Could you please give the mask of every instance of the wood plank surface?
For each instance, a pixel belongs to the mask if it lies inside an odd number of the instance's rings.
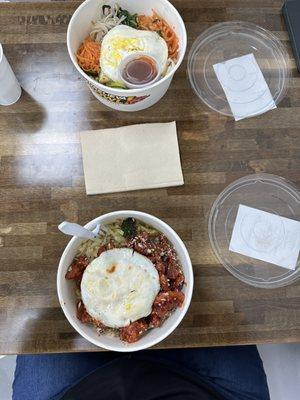
[[[87,86],[71,64],[66,47],[66,29],[72,14],[80,2],[0,3],[0,41],[24,89],[21,100],[13,106],[0,108],[0,354],[98,350],[75,332],[62,313],[56,296],[56,274],[59,258],[69,238],[57,232],[57,224],[66,219],[83,224],[100,214],[119,209],[134,209],[151,213],[163,219],[175,229],[186,243],[192,259],[195,277],[195,290],[190,310],[177,330],[157,347],[164,348],[256,343],[292,342],[300,340],[300,283],[274,290],[255,289],[240,282],[219,265],[210,248],[207,230],[208,213],[215,198],[231,181],[248,174],[258,172],[270,172],[288,178],[300,186],[300,82],[281,15],[282,0],[174,0],[174,4],[182,14],[188,31],[189,47],[198,34],[217,22],[240,19],[257,23],[276,33],[287,47],[292,78],[287,96],[276,109],[262,116],[238,122],[209,110],[192,92],[186,77],[186,60],[177,72],[166,96],[156,105],[147,110],[134,113],[121,113],[106,109],[91,94]],[[78,132],[82,130],[112,127],[142,122],[159,122],[177,120],[178,133],[185,184],[181,187],[86,197]]]

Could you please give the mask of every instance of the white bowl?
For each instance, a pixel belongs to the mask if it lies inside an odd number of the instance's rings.
[[[180,15],[173,5],[167,0],[153,0],[149,1],[133,0],[106,0],[104,4],[112,5],[118,3],[122,8],[134,13],[151,15],[153,9],[173,28],[179,40],[179,50],[178,59],[174,68],[170,71],[161,79],[148,86],[136,89],[129,89],[125,90],[116,88],[111,88],[96,81],[83,71],[78,65],[76,55],[78,48],[91,31],[92,27],[92,21],[95,20],[101,0],[86,0],[75,11],[69,23],[67,33],[67,44],[69,55],[77,71],[86,79],[93,94],[100,102],[111,108],[122,111],[138,111],[149,107],[156,103],[166,92],[172,80],[174,74],[181,64],[185,54],[187,42],[187,37],[185,25]]]
[[[86,228],[93,229],[98,223],[103,224],[110,223],[120,218],[134,217],[156,228],[164,234],[170,241],[173,245],[178,255],[185,278],[186,285],[183,288],[185,299],[182,307],[175,310],[164,322],[161,327],[152,329],[143,336],[140,340],[135,343],[130,344],[122,342],[119,338],[104,334],[98,335],[95,328],[90,325],[81,323],[76,316],[76,299],[74,282],[65,279],[65,274],[75,255],[77,249],[82,239],[74,237],[70,240],[63,253],[59,264],[57,276],[57,287],[59,302],[67,318],[76,331],[89,341],[97,346],[110,350],[121,352],[130,352],[148,348],[160,342],[173,332],[183,318],[187,311],[191,300],[193,288],[193,271],[191,261],[185,245],[173,229],[161,220],[149,214],[136,211],[115,211],[96,218],[85,225]]]

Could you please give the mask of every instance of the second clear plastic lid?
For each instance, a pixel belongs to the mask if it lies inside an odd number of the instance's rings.
[[[224,91],[225,84],[232,92],[236,91],[234,102],[245,105],[251,102],[250,108],[258,98],[264,94],[259,90],[254,90],[250,97],[244,96],[242,92],[255,84],[258,78],[257,74],[253,73],[253,65],[247,68],[237,62],[234,66],[234,76],[229,78],[221,85],[216,73],[214,65],[246,55],[253,55],[269,88],[271,95],[271,102],[276,105],[281,101],[285,94],[290,75],[287,65],[288,56],[285,49],[277,37],[267,30],[251,23],[236,21],[232,21],[215,25],[203,32],[195,41],[189,53],[188,68],[188,73],[191,84],[197,95],[212,109],[228,116],[234,116]],[[260,114],[272,108],[272,104],[267,107],[258,101],[251,112],[251,116]],[[237,86],[236,81],[241,78],[245,80],[246,87]]]
[[[211,245],[219,261],[235,276],[244,282],[257,287],[272,288],[283,286],[291,283],[300,278],[300,192],[296,187],[281,177],[268,174],[253,174],[240,179],[230,184],[218,197],[212,207],[209,220],[209,233]]]

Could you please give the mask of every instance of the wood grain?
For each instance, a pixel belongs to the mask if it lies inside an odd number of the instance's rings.
[[[158,104],[147,110],[130,114],[116,112],[104,108],[91,94],[69,59],[65,42],[67,25],[79,2],[0,3],[0,40],[24,90],[20,101],[11,107],[0,107],[0,354],[98,350],[74,332],[60,309],[56,294],[56,272],[59,259],[68,239],[57,231],[57,225],[64,219],[84,223],[100,214],[119,209],[137,209],[154,214],[166,221],[178,232],[185,242],[192,258],[195,276],[195,290],[190,310],[179,328],[158,347],[187,347],[252,343],[289,342],[300,340],[300,284],[270,291],[248,287],[231,276],[217,262],[210,248],[207,231],[207,218],[212,203],[218,194],[232,181],[249,173],[266,172],[278,174],[300,184],[300,143],[299,130],[300,82],[280,12],[283,0],[223,0],[175,0],[174,4],[180,11],[185,20],[190,43],[206,28],[218,22],[235,19],[256,22],[278,35],[286,46],[290,56],[288,63],[293,76],[287,96],[278,108],[262,116],[237,123],[208,109],[192,92],[186,78],[186,60],[177,73],[167,94]],[[183,187],[87,197],[85,191],[78,131],[118,126],[142,122],[159,122],[176,120],[185,182]]]

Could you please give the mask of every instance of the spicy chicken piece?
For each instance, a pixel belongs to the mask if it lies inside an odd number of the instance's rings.
[[[139,340],[142,335],[146,332],[148,328],[148,324],[145,320],[141,319],[131,323],[131,324],[126,327],[121,328],[119,332],[120,334],[120,339],[125,342],[129,343],[133,343]]]
[[[149,317],[147,317],[148,322],[149,324],[149,328],[156,328],[161,326],[162,322],[162,318],[159,317],[156,313],[152,312]]]
[[[107,328],[103,323],[93,318],[87,311],[82,301],[80,300],[77,304],[77,318],[83,323],[88,323],[92,324],[97,328],[98,332],[104,332]]]
[[[93,323],[93,319],[88,313],[82,301],[80,300],[77,304],[77,313],[76,315],[79,320],[83,323]]]
[[[166,274],[169,279],[175,280],[182,272],[179,266],[177,261],[173,259],[170,259],[167,265],[167,270]]]
[[[85,269],[89,263],[88,259],[87,258],[83,256],[80,256],[73,260],[73,261],[69,267],[65,276],[66,279],[78,279],[80,280]]]
[[[171,258],[168,262],[168,264],[166,270],[166,275],[170,282],[170,288],[173,290],[181,290],[183,286],[184,282],[184,276],[182,271],[178,263],[177,259]]]
[[[158,317],[163,318],[167,316],[171,311],[178,307],[181,307],[184,301],[185,296],[182,292],[175,290],[176,291],[161,292],[157,295],[154,301],[152,312],[158,316]]]
[[[162,274],[159,275],[160,285],[160,290],[164,292],[166,292],[170,289],[169,284],[169,280],[166,275]]]
[[[137,235],[133,238],[129,240],[128,239],[127,246],[131,248],[135,251],[145,256],[149,257],[154,253],[155,249],[154,243],[152,241],[149,234],[146,232],[141,232],[141,233]]]
[[[170,243],[168,239],[165,235],[161,233],[158,237],[158,238],[160,245],[161,249],[168,250],[170,249]]]
[[[172,290],[181,290],[184,284],[185,280],[183,273],[181,272],[176,278],[176,279],[170,282],[170,286]]]
[[[158,260],[151,260],[154,264],[156,268],[160,275],[161,274],[165,274],[166,270],[166,267],[164,262],[160,260],[156,261]]]
[[[162,323],[172,310],[182,305],[184,300],[184,293],[177,291],[170,291],[166,292],[160,292],[155,299],[151,315],[147,319],[149,324],[149,328],[156,328],[162,325]]]

